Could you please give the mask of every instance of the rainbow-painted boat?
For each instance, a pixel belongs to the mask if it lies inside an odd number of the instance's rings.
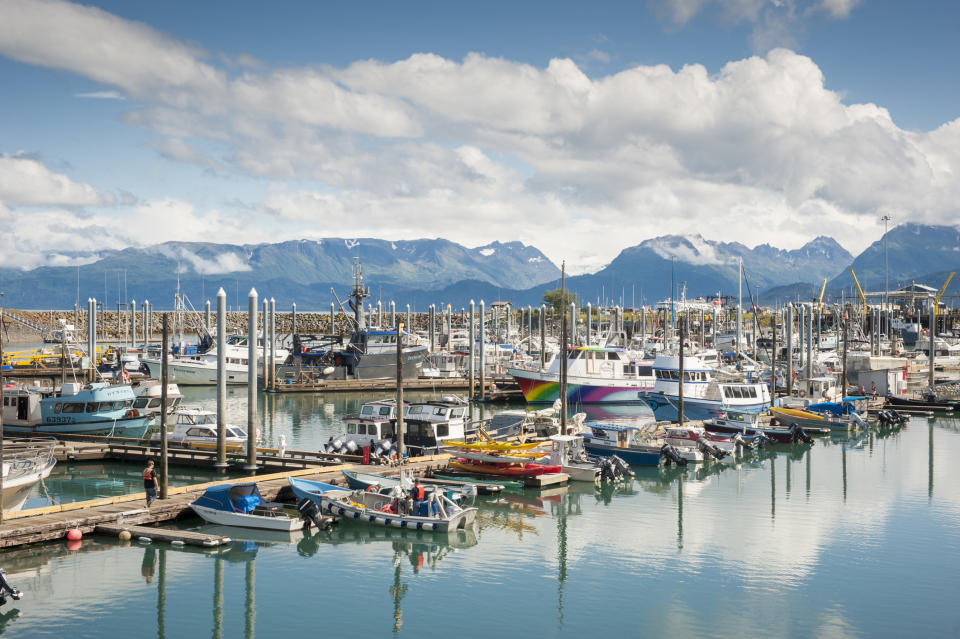
[[[567,402],[575,404],[615,403],[643,403],[640,394],[653,388],[655,381],[650,362],[632,362],[623,348],[587,347],[569,347],[567,359]],[[520,387],[527,402],[537,404],[551,404],[559,398],[560,358],[556,357],[546,370],[509,369],[509,373]]]

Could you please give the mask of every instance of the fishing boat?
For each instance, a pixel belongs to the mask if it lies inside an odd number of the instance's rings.
[[[626,349],[614,347],[585,346],[567,348],[567,401],[574,404],[615,403],[642,403],[640,392],[652,390],[655,381],[649,361],[632,361]],[[520,368],[510,368],[507,372],[519,385],[527,403],[552,403],[559,398],[561,358],[557,356],[546,370],[531,370]]]
[[[3,482],[2,496],[0,502],[3,511],[15,511],[21,509],[26,501],[31,490],[38,482],[48,477],[56,463],[54,452],[56,440],[52,438],[32,438],[28,439],[4,439],[2,462],[0,466]]]
[[[151,415],[159,414],[161,410],[162,392],[162,383],[158,380],[148,380],[134,386],[134,392],[136,396],[133,407],[143,413]],[[183,397],[176,383],[167,383],[167,413],[172,415],[177,409],[182,401]]]
[[[177,410],[174,416],[175,420],[171,430],[167,434],[167,442],[171,444],[208,449],[216,448],[218,439],[218,426],[215,412],[201,408],[191,407],[184,407]],[[248,436],[245,430],[238,426],[227,424],[225,428],[225,441],[227,450],[242,450],[246,445]],[[151,442],[160,442],[161,433],[154,433],[151,437]]]
[[[48,390],[29,388],[4,389],[3,418],[4,430],[13,433],[102,435],[143,439],[151,426],[149,416],[133,407],[136,397],[130,385],[111,385],[101,382],[84,385],[72,382],[63,384],[58,394]]]
[[[246,483],[208,487],[202,496],[190,504],[195,513],[209,523],[250,528],[285,531],[293,531],[305,527],[302,519],[289,517],[279,503],[264,502],[256,483]]]
[[[288,363],[276,369],[277,380],[314,382],[320,380],[396,379],[398,361],[397,352],[400,339],[400,372],[403,379],[414,379],[420,376],[429,349],[426,345],[414,343],[414,337],[407,331],[368,327],[363,310],[363,299],[369,296],[369,287],[363,285],[361,267],[357,259],[354,270],[354,285],[349,298],[349,305],[353,311],[353,325],[349,335],[310,335],[298,333],[293,337],[293,350]]]
[[[404,442],[408,455],[417,456],[436,449],[448,440],[462,440],[468,435],[476,435],[476,428],[468,430],[464,419],[467,408],[466,403],[450,399],[404,404]],[[345,431],[336,437],[332,437],[327,446],[327,452],[342,454],[355,454],[364,447],[370,447],[373,456],[380,456],[396,446],[396,402],[391,398],[363,404],[359,414],[346,415],[343,419]]]
[[[371,525],[401,529],[446,532],[461,530],[473,525],[476,520],[477,508],[458,506],[441,492],[426,493],[421,488],[415,495],[396,487],[391,495],[359,490],[328,490],[320,495],[321,513],[338,517],[345,521],[354,521]]]
[[[341,471],[350,489],[365,490],[373,490],[377,492],[388,492],[397,487],[407,490],[412,490],[419,482],[415,482],[413,478],[405,475],[401,477],[393,477],[345,469]],[[453,487],[422,482],[426,493],[438,491],[443,493],[450,499],[459,505],[471,504],[478,493],[476,486],[464,485]]]
[[[764,412],[770,403],[769,389],[765,383],[724,382],[714,379],[712,370],[705,366],[697,356],[683,356],[683,389],[685,418],[693,420],[705,420],[730,410],[742,412]],[[654,389],[642,395],[642,399],[650,407],[658,421],[676,421],[678,417],[680,374],[680,358],[675,355],[658,355],[652,367],[657,378]]]
[[[583,435],[584,447],[589,454],[604,457],[617,456],[631,465],[658,466],[665,458],[672,460],[683,459],[684,464],[689,461],[702,461],[704,455],[695,449],[689,448],[680,449],[667,444],[657,445],[652,439],[648,431],[637,426],[595,422],[588,422],[587,431]]]

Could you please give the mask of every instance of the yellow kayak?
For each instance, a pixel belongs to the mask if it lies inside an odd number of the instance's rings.
[[[535,442],[523,444],[517,443],[495,442],[484,442],[468,443],[461,441],[453,440],[443,441],[443,444],[469,450],[511,451],[512,450],[526,450],[534,448],[542,444],[544,442]]]
[[[824,420],[823,416],[815,413],[800,409],[782,408],[775,407],[770,409],[772,413],[778,413],[811,420]]]

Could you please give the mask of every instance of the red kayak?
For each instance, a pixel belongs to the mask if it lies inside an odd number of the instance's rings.
[[[450,466],[462,470],[474,473],[507,476],[531,477],[546,474],[560,473],[562,469],[560,465],[546,465],[534,463],[484,463],[463,459],[458,459],[450,462]]]

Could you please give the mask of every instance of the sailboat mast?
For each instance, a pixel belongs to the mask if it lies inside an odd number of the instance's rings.
[[[738,360],[741,354],[742,322],[742,284],[743,278],[742,257],[738,257],[738,300],[736,324],[736,350],[735,348]]]

